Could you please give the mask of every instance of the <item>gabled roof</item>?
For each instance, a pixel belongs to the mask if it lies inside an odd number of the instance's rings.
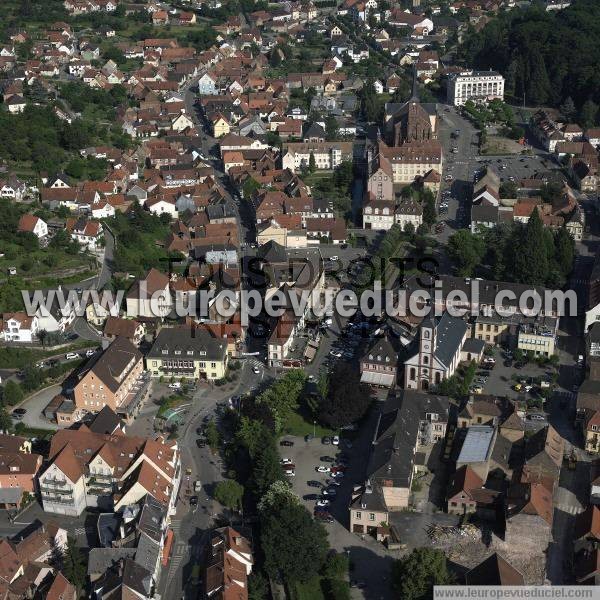
[[[490,585],[509,586],[524,585],[524,576],[499,554],[494,553],[475,567],[466,573],[465,577],[467,585]]]

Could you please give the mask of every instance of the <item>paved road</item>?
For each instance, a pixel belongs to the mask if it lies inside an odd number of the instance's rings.
[[[56,395],[61,393],[62,387],[59,383],[41,390],[32,395],[18,407],[28,410],[21,421],[21,422],[30,427],[46,429],[58,429],[57,424],[45,419],[41,413],[48,404]],[[20,421],[14,420],[15,424]]]

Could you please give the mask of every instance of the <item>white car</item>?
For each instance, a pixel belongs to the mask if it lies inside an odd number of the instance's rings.
[[[171,389],[176,390],[181,389],[181,384],[180,382],[176,382],[168,385],[169,389]]]
[[[86,352],[86,357],[90,357],[94,355],[96,351],[92,349],[88,349]]]
[[[314,375],[309,375],[308,377],[308,381],[311,382],[315,381],[315,379]]]
[[[336,472],[332,474],[332,477],[339,478],[343,478],[344,476],[344,472],[340,471],[336,471]]]
[[[282,465],[285,465],[292,464],[292,460],[288,458],[282,458],[280,462],[281,462]]]
[[[66,360],[72,360],[80,358],[80,356],[79,354],[74,352],[71,352],[66,354]]]
[[[316,471],[320,473],[330,473],[330,467],[322,465],[318,465],[320,466],[316,467]]]
[[[254,374],[260,374],[260,369],[257,367],[255,367],[252,369]]]
[[[295,477],[296,475],[295,471],[293,470],[288,470],[284,472],[285,476],[290,477]]]
[[[316,501],[316,506],[321,507],[327,507],[331,504],[329,500],[323,499]]]
[[[322,492],[324,496],[332,496],[332,497],[336,496],[337,492],[336,490],[332,488],[333,489],[324,489]]]
[[[330,258],[331,261],[338,261],[339,259],[340,258],[336,255],[335,255]]]
[[[338,351],[334,350],[331,350],[329,354],[332,356],[336,358],[340,358],[342,355],[342,353]]]
[[[339,436],[333,436],[332,440],[332,444],[335,445],[339,445],[340,441]]]

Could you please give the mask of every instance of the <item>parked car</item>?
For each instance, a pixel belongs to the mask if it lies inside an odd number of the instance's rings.
[[[90,357],[94,355],[96,351],[97,350],[92,349],[88,349],[85,354],[86,357]]]
[[[322,486],[322,484],[318,481],[314,480],[310,480],[306,482],[309,487],[314,487],[321,488]]]
[[[307,494],[303,496],[303,499],[309,501],[315,501],[318,499],[318,495],[316,494]]]
[[[74,352],[70,352],[66,354],[66,360],[72,360],[80,358],[80,354]]]
[[[280,462],[281,462],[282,465],[286,465],[293,464],[293,462],[291,459],[287,458],[282,458]]]
[[[290,447],[294,446],[294,442],[289,440],[284,440],[280,441],[280,446],[289,447]]]
[[[197,439],[196,443],[198,447],[199,448],[203,448],[206,446],[206,442],[202,439]]]
[[[12,414],[17,416],[22,417],[26,414],[27,410],[24,408],[17,408],[13,410]]]
[[[340,442],[340,440],[339,436],[336,435],[335,437],[334,435],[331,441],[332,444],[338,446]]]
[[[322,522],[328,523],[330,524],[334,522],[334,518],[329,514],[316,514],[315,517],[318,520]]]
[[[178,390],[182,389],[181,388],[181,383],[179,382],[175,382],[168,385],[169,389]]]
[[[320,458],[321,462],[335,462],[335,460],[333,457],[327,456],[321,456]]]
[[[286,470],[285,472],[284,470],[284,475],[288,477],[295,477],[296,475],[295,470]]]
[[[323,495],[328,496],[336,496],[337,494],[337,490],[334,488],[328,488],[322,491]]]
[[[255,366],[253,369],[253,373],[256,374],[260,374],[260,370],[259,368]]]
[[[330,445],[331,444],[331,440],[328,436],[324,436],[322,439],[322,444],[326,445]]]
[[[191,496],[189,502],[191,504],[189,505],[194,507],[198,505],[198,496],[194,495],[195,496]]]
[[[322,507],[326,507],[330,506],[331,502],[329,500],[325,499],[321,499],[316,502],[316,506]]]
[[[316,471],[320,473],[330,473],[331,470],[330,467],[324,465],[320,465],[316,467]]]

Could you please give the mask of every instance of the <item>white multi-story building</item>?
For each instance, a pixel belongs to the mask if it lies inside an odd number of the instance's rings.
[[[494,99],[504,100],[504,77],[497,72],[493,71],[466,71],[455,75],[449,80],[448,87],[448,102],[456,106],[463,106],[468,100],[477,101],[483,100],[486,101]]]

